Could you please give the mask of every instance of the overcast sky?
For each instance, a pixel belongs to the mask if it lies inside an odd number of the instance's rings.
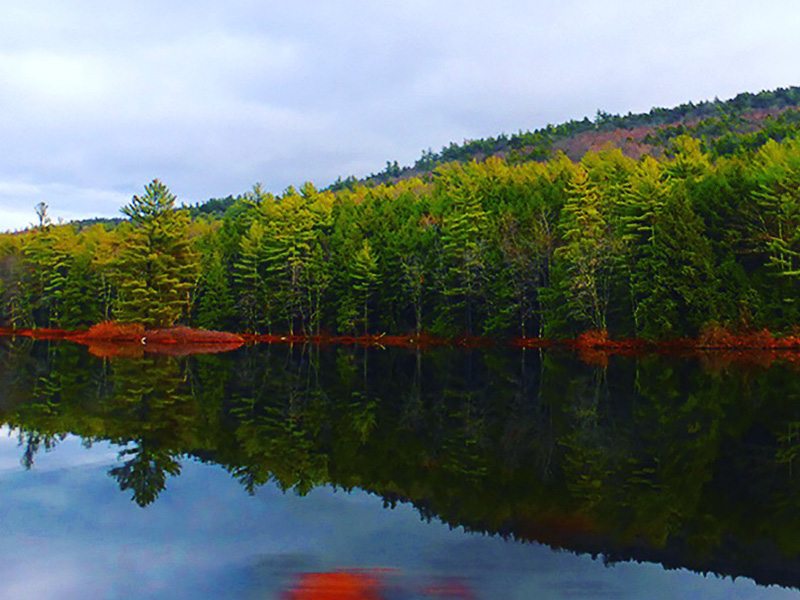
[[[627,1],[415,1],[208,1],[176,2],[40,1],[0,3],[0,230],[19,227],[34,221],[33,205],[44,200],[54,217],[112,216],[153,178],[160,178],[186,203],[245,192],[258,181],[274,193],[307,180],[324,187],[340,176],[362,176],[382,169],[388,159],[410,164],[427,148],[438,150],[448,142],[525,130],[605,111],[625,113],[800,83],[800,7],[793,1],[738,2],[733,0]]]

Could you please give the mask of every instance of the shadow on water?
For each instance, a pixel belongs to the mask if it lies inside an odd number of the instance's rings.
[[[800,386],[797,365],[656,356],[618,357],[589,364],[566,352],[530,350],[414,350],[269,346],[244,348],[226,355],[116,357],[100,359],[67,343],[0,340],[0,414],[4,423],[20,433],[23,465],[32,466],[40,452],[73,433],[87,442],[107,441],[119,446],[118,462],[107,472],[140,507],[154,503],[188,457],[223,467],[250,493],[269,481],[302,495],[323,484],[379,494],[387,507],[410,502],[422,516],[466,529],[604,557],[607,562],[634,560],[755,579],[757,583],[800,587]],[[320,597],[322,587],[348,589],[359,598],[377,598],[393,574],[369,572],[307,573],[296,581],[288,598]]]

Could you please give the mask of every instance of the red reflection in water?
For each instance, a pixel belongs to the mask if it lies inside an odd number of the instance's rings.
[[[342,572],[306,573],[300,574],[293,587],[284,594],[283,598],[287,600],[382,600],[380,574],[376,572]]]
[[[281,598],[287,600],[385,600],[388,592],[393,598],[398,592],[402,598],[411,597],[423,597],[456,600],[475,600],[476,596],[468,585],[459,579],[452,578],[423,581],[414,581],[414,578],[404,577],[396,569],[359,569],[330,572],[302,573],[297,574],[291,588],[284,592]]]

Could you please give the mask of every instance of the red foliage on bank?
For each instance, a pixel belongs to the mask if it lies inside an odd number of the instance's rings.
[[[0,329],[0,335],[28,337],[41,340],[67,340],[86,345],[93,355],[101,357],[141,357],[145,352],[181,356],[190,354],[223,352],[233,350],[243,345],[246,340],[241,336],[233,333],[195,329],[181,326],[171,328],[148,330],[141,324],[125,324],[109,321],[94,325],[86,331],[72,331],[57,329]]]
[[[767,329],[742,333],[734,333],[727,329],[719,326],[707,326],[701,333],[696,344],[696,348],[707,349],[723,349],[736,350],[767,349],[771,350],[780,349],[800,349],[800,334],[791,335],[777,338]]]
[[[149,330],[145,332],[146,343],[191,345],[216,344],[241,344],[245,342],[243,337],[233,333],[209,330],[195,329],[181,326],[165,329]]]
[[[140,342],[145,333],[145,329],[143,325],[139,324],[126,324],[110,321],[106,321],[91,326],[89,330],[85,332],[77,332],[74,339],[79,340],[105,341]]]
[[[705,328],[696,339],[686,338],[677,338],[660,341],[651,341],[633,338],[611,339],[606,330],[591,330],[580,334],[577,338],[563,341],[564,345],[580,350],[607,350],[619,354],[655,351],[706,350],[787,350],[800,349],[800,334],[777,337],[766,329],[757,331],[735,332],[720,326],[713,325]]]
[[[49,340],[70,339],[75,332],[68,331],[60,329],[47,328],[29,329],[26,328],[20,329],[7,328],[3,327],[0,330],[0,336],[17,336],[43,340]]]
[[[0,336],[20,336],[43,340],[68,340],[87,345],[93,354],[104,357],[127,356],[142,356],[145,352],[181,356],[190,354],[223,352],[237,349],[245,343],[339,345],[381,348],[392,347],[419,349],[438,347],[482,348],[503,344],[521,348],[563,347],[578,352],[582,360],[595,366],[607,366],[610,355],[633,356],[650,353],[691,356],[710,352],[721,353],[715,363],[748,362],[745,354],[751,355],[749,362],[754,364],[783,359],[800,364],[800,329],[793,335],[777,337],[767,330],[736,333],[719,326],[707,326],[696,339],[682,338],[656,342],[639,339],[612,339],[606,330],[589,330],[572,339],[558,340],[539,338],[518,338],[503,340],[482,336],[438,337],[427,334],[390,335],[378,334],[357,336],[244,334],[196,329],[182,326],[150,330],[139,324],[123,324],[109,321],[97,324],[85,331],[70,331],[58,329],[22,329],[0,328]]]
[[[87,332],[76,332],[72,337],[77,340],[91,341],[136,342],[143,345],[154,344],[223,344],[244,343],[244,338],[237,334],[226,332],[197,329],[181,326],[150,330],[139,324],[123,324],[109,321],[93,325]]]

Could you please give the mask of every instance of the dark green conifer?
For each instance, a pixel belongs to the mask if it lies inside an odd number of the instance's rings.
[[[116,319],[125,322],[139,322],[149,327],[165,327],[173,325],[181,316],[187,313],[190,302],[190,295],[196,283],[199,270],[198,254],[194,251],[189,235],[189,218],[185,211],[175,209],[176,198],[163,183],[156,179],[146,186],[144,195],[134,197],[129,205],[123,207],[122,211],[130,220],[129,226],[123,230],[123,245],[113,264],[113,270],[118,290],[118,300],[115,313]]]

